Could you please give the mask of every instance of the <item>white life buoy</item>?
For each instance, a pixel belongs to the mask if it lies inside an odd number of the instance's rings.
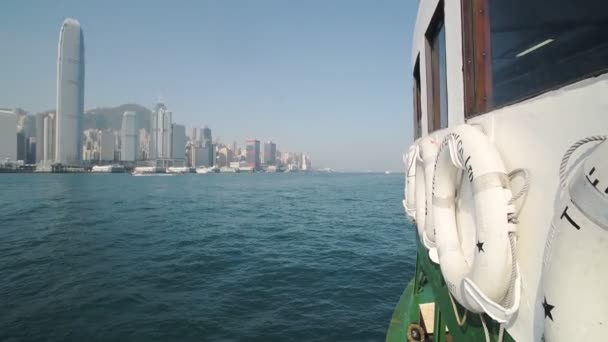
[[[405,211],[407,215],[411,220],[415,220],[416,216],[415,180],[416,174],[416,161],[418,154],[418,146],[415,142],[414,144],[410,146],[407,153],[403,159],[405,166],[405,188],[404,194],[405,198],[403,204]]]
[[[438,147],[438,143],[431,137],[427,136],[418,142],[419,150],[416,166],[416,188],[415,192],[416,198],[416,220],[423,245],[428,249],[430,259],[435,263],[439,263],[435,241],[435,231],[433,223],[432,209],[432,184],[434,168]]]
[[[608,334],[608,297],[606,290],[608,251],[608,142],[601,142],[578,166],[566,187],[564,195],[556,209],[547,238],[543,263],[542,289],[536,305],[537,319],[544,322],[545,341],[588,341],[601,339]]]
[[[444,139],[439,149],[433,183],[432,201],[437,245],[441,270],[449,290],[453,297],[468,310],[479,313],[484,312],[500,323],[507,322],[519,307],[520,281],[517,263],[513,263],[512,252],[514,237],[510,240],[509,233],[515,233],[516,225],[507,218],[513,214],[513,206],[508,204],[512,196],[506,169],[498,151],[485,134],[470,125],[462,125],[453,129]],[[459,186],[460,179],[469,183],[472,194],[475,218],[474,222],[475,234],[475,239],[466,240],[475,244],[475,256],[472,264],[467,260],[462,243],[467,243],[460,238],[459,230],[468,228],[458,226],[456,202],[458,196],[462,196]]]

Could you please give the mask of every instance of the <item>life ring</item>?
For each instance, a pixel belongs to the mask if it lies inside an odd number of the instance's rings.
[[[515,223],[507,218],[513,215],[513,206],[508,204],[512,196],[506,169],[498,151],[485,134],[470,125],[462,125],[453,129],[443,140],[438,152],[432,192],[433,216],[436,229],[436,239],[441,270],[451,295],[468,310],[478,313],[485,312],[495,320],[501,323],[507,322],[518,309],[520,292],[520,281],[517,263],[513,263],[512,249],[514,241],[510,240],[509,233],[514,233],[516,229]],[[476,253],[472,264],[467,262],[459,234],[458,222],[456,208],[457,196],[461,196],[458,185],[461,178],[463,182],[469,182],[471,187],[475,217]]]
[[[435,161],[438,149],[438,143],[434,138],[427,136],[418,142],[419,150],[416,165],[416,187],[415,191],[416,199],[416,220],[423,245],[428,249],[430,259],[435,263],[439,263],[435,241],[435,232],[432,213],[433,210],[431,201],[432,197],[432,184]]]
[[[546,243],[543,265],[541,292],[537,299],[536,308],[537,318],[544,322],[544,334],[547,341],[570,341],[574,337],[581,341],[595,340],[608,334],[608,297],[606,293],[606,262],[608,258],[608,142],[602,142],[582,161],[572,174],[569,184],[566,182],[563,196],[556,208]]]
[[[416,165],[415,165],[418,154],[418,146],[415,142],[414,144],[410,146],[407,153],[403,159],[405,166],[405,184],[404,195],[405,197],[403,203],[404,208],[407,215],[411,220],[415,220],[416,216],[415,180],[416,174]]]

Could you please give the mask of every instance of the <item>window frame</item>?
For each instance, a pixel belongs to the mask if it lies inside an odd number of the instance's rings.
[[[465,119],[471,118],[485,113],[491,110],[488,99],[492,97],[492,65],[490,33],[489,0],[461,0],[462,22],[463,65],[464,87],[464,109]]]
[[[414,65],[413,80],[413,111],[414,109],[413,117],[413,121],[414,139],[419,139],[422,135],[422,108],[421,91],[420,68],[420,56],[419,54]]]
[[[441,29],[445,30],[445,9],[444,0],[439,1],[434,13],[425,33],[426,77],[427,103],[427,129],[428,133],[448,127],[449,123],[449,111],[447,107],[447,122],[445,122],[445,127],[442,127],[441,116],[441,84],[439,56],[439,51],[435,47],[436,40]],[[446,62],[447,60],[447,40],[443,43],[446,47]],[[446,73],[446,81],[448,76]]]
[[[491,34],[491,28],[489,8],[491,0],[461,0],[462,37],[464,89],[464,107],[465,120],[502,108],[525,101],[543,94],[586,79],[608,73],[608,68],[600,69],[592,71],[535,92],[520,97],[516,99],[493,107],[490,100],[493,94],[492,63]]]

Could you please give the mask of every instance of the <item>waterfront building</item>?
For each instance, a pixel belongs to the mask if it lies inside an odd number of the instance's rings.
[[[228,167],[233,160],[233,153],[228,147],[224,146],[224,147],[220,148],[218,152],[217,165],[220,167]]]
[[[62,164],[75,166],[81,163],[83,117],[84,113],[84,78],[85,74],[84,39],[80,23],[74,19],[66,19],[63,23],[60,31],[58,47],[57,66],[57,109],[55,139],[55,161]]]
[[[268,141],[268,142],[264,144],[264,164],[267,165],[276,165],[276,145],[273,141]]]
[[[183,164],[183,161],[186,156],[186,146],[187,142],[186,135],[186,129],[184,125],[178,124],[172,124],[171,135],[172,133],[172,141],[171,143],[172,147],[172,151],[171,158],[175,160],[181,160]]]
[[[98,133],[99,158],[100,161],[106,161],[104,162],[114,161],[115,155],[114,153],[115,149],[115,141],[116,139],[114,130],[107,129],[105,130],[99,130]]]
[[[36,164],[37,160],[36,161],[37,155],[36,157],[37,149],[37,138],[34,136],[30,136],[27,140],[26,157],[26,161],[25,159],[26,164]]]
[[[156,106],[151,119],[151,127],[150,131],[151,135],[150,144],[150,159],[170,159],[172,151],[171,144],[171,135],[172,113],[168,111],[165,105],[159,102]]]
[[[42,158],[41,163],[46,165],[50,165],[57,159],[55,154],[56,150],[55,145],[57,140],[56,137],[56,113],[48,113],[44,116],[43,123],[43,135],[42,133],[43,139]]]
[[[300,167],[302,171],[310,171],[312,168],[310,156],[306,155],[307,154],[302,154],[302,158],[301,167]]]
[[[43,126],[44,120],[46,113],[38,113],[35,118],[36,122],[36,129],[35,133],[36,139],[36,155],[35,164],[41,164],[43,159],[43,148],[44,130]]]
[[[261,167],[260,148],[260,141],[255,139],[247,139],[246,156],[246,160],[249,166],[254,169],[258,171]]]
[[[212,143],[212,134],[211,129],[207,126],[205,125],[202,130],[202,135],[200,138],[201,141],[203,146],[211,145]]]
[[[17,160],[21,160],[27,163],[28,158],[33,156],[28,154],[29,146],[29,138],[35,134],[35,126],[36,124],[35,117],[29,115],[23,109],[18,108],[13,111],[17,117],[17,124],[16,128],[17,134]]]
[[[192,143],[193,143],[198,140],[199,140],[198,135],[199,128],[193,127],[192,129],[191,127],[191,132],[189,137],[189,141]]]
[[[82,154],[83,152],[82,160],[89,163],[99,160],[98,149],[97,151],[98,145],[97,139],[98,137],[98,133],[96,129],[88,129],[83,132],[83,149]]]
[[[12,162],[17,160],[17,116],[12,109],[0,109],[0,162],[7,160]]]
[[[128,162],[134,162],[136,159],[138,151],[138,139],[136,127],[136,113],[132,111],[127,111],[123,113],[121,129],[121,141],[120,160]]]
[[[149,132],[145,129],[141,127],[138,134],[138,140],[137,153],[136,160],[146,160],[150,159],[150,144],[151,136]]]

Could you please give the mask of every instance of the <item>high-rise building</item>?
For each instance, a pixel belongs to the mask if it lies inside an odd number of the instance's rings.
[[[27,140],[26,163],[29,164],[36,164],[37,160],[36,161],[37,145],[37,138],[34,136],[30,136]]]
[[[151,139],[150,134],[145,128],[141,128],[139,131],[138,138],[138,147],[137,151],[136,160],[146,160],[150,159],[150,146],[151,142],[150,141]]]
[[[85,70],[84,47],[84,36],[79,22],[74,19],[66,19],[63,23],[60,31],[58,47],[57,70],[57,109],[55,143],[55,161],[65,165],[77,165],[81,164],[82,142],[82,133],[84,109],[84,84]]]
[[[83,154],[82,158],[84,162],[93,162],[99,160],[98,150],[98,131],[95,129],[88,129],[83,132],[84,139],[83,142]]]
[[[43,123],[43,139],[42,158],[41,162],[48,165],[52,164],[56,159],[56,150],[55,145],[57,140],[56,137],[56,113],[49,113],[44,116]]]
[[[165,105],[159,102],[156,106],[151,118],[151,138],[150,151],[151,159],[170,159],[172,151],[171,144],[171,135],[172,113],[168,111]]]
[[[138,140],[136,126],[136,113],[132,111],[126,111],[123,115],[121,130],[121,160],[124,161],[132,162],[136,160],[138,148],[137,146]]]
[[[230,161],[234,161],[237,156],[239,156],[240,153],[237,142],[235,140],[232,145],[233,160]]]
[[[13,162],[17,160],[17,123],[18,119],[17,116],[12,109],[0,109],[0,163],[7,159]]]
[[[224,146],[224,147],[220,148],[218,152],[217,165],[220,167],[228,167],[233,160],[233,153],[229,148]]]
[[[16,160],[20,160],[25,161],[27,157],[27,141],[28,139],[23,130],[17,128],[17,155]]]
[[[108,162],[114,160],[115,141],[115,132],[109,129],[105,130],[98,130],[99,152],[99,160]]]
[[[302,154],[302,159],[301,170],[304,171],[310,171],[312,168],[310,156],[306,155],[307,154]]]
[[[156,106],[152,115],[152,129],[150,130],[152,135],[150,143],[150,151],[151,159],[167,159],[171,158],[171,126],[173,114],[167,110],[164,104],[160,103],[156,105]]]
[[[253,168],[258,171],[261,167],[260,148],[260,141],[255,139],[247,139],[246,155],[246,159],[248,166]]]
[[[36,123],[34,117],[27,114],[24,110],[18,108],[14,110],[15,115],[17,115],[17,160],[21,160],[27,163],[28,158],[29,142],[29,138],[34,134],[35,130],[35,125]]]
[[[44,129],[44,119],[47,113],[37,113],[36,116],[36,157],[35,164],[41,164],[43,157],[43,151]]]
[[[186,129],[184,125],[178,124],[172,124],[172,130],[171,128],[172,137],[172,141],[171,143],[172,147],[172,151],[171,158],[175,160],[182,160],[182,163],[185,158],[187,141],[186,136]]]
[[[276,165],[276,145],[273,141],[268,141],[268,142],[264,144],[264,164],[267,165]]]
[[[202,130],[202,137],[200,137],[201,142],[202,140],[202,145],[205,146],[212,144],[212,134],[211,130],[208,126],[204,126]]]
[[[198,140],[199,140],[198,135],[198,128],[194,127],[191,129],[190,142],[193,143]]]

